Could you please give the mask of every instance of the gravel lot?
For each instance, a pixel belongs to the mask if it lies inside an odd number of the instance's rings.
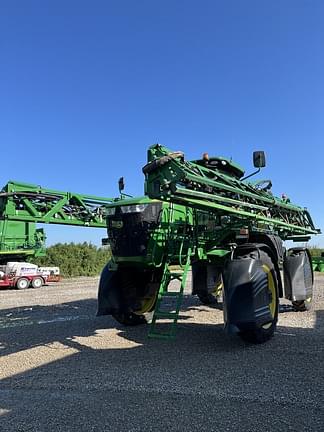
[[[186,296],[175,342],[147,339],[147,327],[124,328],[109,317],[95,317],[98,278],[81,278],[34,290],[18,291],[0,290],[0,431],[139,431],[324,431],[324,274],[316,274],[316,289],[313,311],[305,313],[295,313],[283,308],[275,337],[269,342],[260,346],[245,345],[238,337],[225,335],[222,329],[222,311],[201,305],[196,297]]]

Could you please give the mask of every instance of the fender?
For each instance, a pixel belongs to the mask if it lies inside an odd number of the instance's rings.
[[[305,300],[309,297],[312,297],[314,278],[311,255],[307,248],[297,247],[289,249],[284,261],[284,267],[283,265],[284,275],[285,298],[294,301],[301,301]]]
[[[123,303],[122,292],[119,288],[119,279],[117,271],[112,271],[109,261],[103,269],[100,277],[98,293],[98,305],[97,316],[106,315],[121,312],[121,307]]]

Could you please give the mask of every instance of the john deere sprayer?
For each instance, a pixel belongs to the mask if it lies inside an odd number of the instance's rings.
[[[151,312],[150,337],[169,338],[174,336],[188,271],[192,269],[192,294],[197,295],[203,304],[216,304],[222,299],[226,331],[237,333],[245,340],[255,343],[265,342],[273,335],[278,319],[279,298],[286,297],[297,312],[306,310],[311,306],[313,283],[313,273],[309,251],[300,247],[287,250],[283,247],[283,240],[305,241],[318,232],[307,210],[291,203],[286,196],[279,198],[272,195],[270,180],[251,181],[251,176],[265,166],[264,152],[254,152],[254,165],[257,171],[245,177],[244,170],[231,160],[221,157],[210,157],[206,153],[200,160],[186,161],[183,152],[173,152],[157,143],[148,150],[148,162],[143,169],[145,177],[145,197],[120,200],[107,206],[107,219],[108,239],[113,255],[111,260],[103,270],[100,281],[98,299],[98,315],[111,314],[122,324],[131,325],[147,323],[147,314]]]

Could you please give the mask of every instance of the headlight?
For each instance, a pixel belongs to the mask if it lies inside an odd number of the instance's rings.
[[[121,206],[120,208],[122,213],[138,213],[143,212],[148,205],[149,204],[137,204],[135,205],[129,205]]]
[[[106,214],[107,216],[111,216],[115,215],[116,208],[114,207],[110,207],[112,208],[106,208]]]

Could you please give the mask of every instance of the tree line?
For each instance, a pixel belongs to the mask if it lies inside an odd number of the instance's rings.
[[[92,276],[100,275],[102,269],[109,260],[111,255],[110,250],[102,247],[97,247],[90,243],[85,242],[83,243],[59,243],[49,247],[46,250],[46,256],[42,257],[34,257],[33,262],[39,266],[54,266],[60,268],[60,272],[63,277]]]
[[[309,248],[310,252],[313,257],[319,257],[323,256],[324,252],[324,249],[320,248],[319,248],[315,246],[313,248],[313,246]]]

